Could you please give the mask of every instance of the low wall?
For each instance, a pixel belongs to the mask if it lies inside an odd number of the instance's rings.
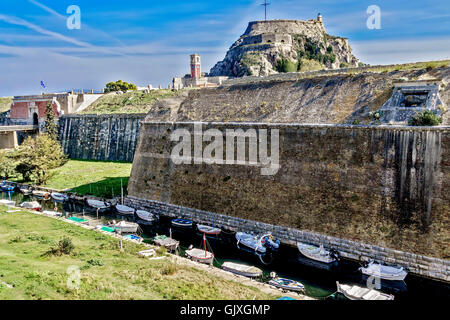
[[[145,118],[145,114],[112,114],[110,115],[72,115],[62,116],[59,120],[59,137],[64,151],[70,158],[75,159],[111,161],[121,161],[132,162],[137,141],[141,121]]]
[[[190,219],[199,223],[214,224],[225,228],[232,231],[239,231],[257,234],[266,233],[270,232],[284,244],[295,246],[297,242],[304,242],[316,245],[324,245],[324,247],[329,249],[333,248],[338,250],[341,256],[345,258],[360,261],[366,261],[370,259],[374,259],[388,263],[400,265],[409,268],[410,272],[421,276],[443,281],[450,282],[450,261],[390,249],[382,247],[329,236],[321,234],[268,224],[219,214],[155,201],[139,199],[134,197],[127,197],[124,202],[128,206],[148,211],[157,214],[177,218],[185,218]]]

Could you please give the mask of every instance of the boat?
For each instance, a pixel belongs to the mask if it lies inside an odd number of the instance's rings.
[[[121,221],[118,223],[116,223],[111,226],[117,231],[115,232],[124,233],[136,233],[139,226],[138,224],[130,222],[125,221]]]
[[[42,214],[49,216],[57,217],[61,217],[62,215],[62,213],[54,211],[43,211]]]
[[[66,195],[61,193],[53,192],[55,193],[51,193],[51,196],[55,201],[62,202],[66,201],[70,198]]]
[[[280,278],[276,278],[269,281],[268,284],[281,289],[292,291],[300,292],[305,290],[305,288],[303,284],[299,282],[290,279]]]
[[[111,205],[109,203],[102,201],[95,200],[89,199],[87,200],[87,204],[91,207],[98,209],[105,209],[110,207]]]
[[[195,249],[188,250],[185,252],[188,258],[189,258],[194,261],[207,264],[212,264],[214,258],[214,254],[208,251],[201,249],[193,248]]]
[[[0,199],[0,205],[9,206],[15,206],[16,204],[16,202],[14,201],[2,199],[1,201]]]
[[[252,278],[259,277],[263,274],[262,270],[256,267],[247,265],[230,262],[226,262],[221,265],[223,270],[236,274]]]
[[[179,227],[189,228],[192,227],[193,223],[193,221],[185,219],[175,219],[173,220],[172,221],[172,225]]]
[[[4,184],[0,184],[0,190],[4,192],[13,192],[15,188],[14,186],[3,183]]]
[[[115,231],[115,229],[107,226],[101,225],[100,225],[96,227],[98,230],[103,231],[109,233],[114,233]]]
[[[76,217],[69,217],[68,220],[78,223],[85,224],[89,224],[89,220],[87,219],[80,218]]]
[[[30,189],[26,188],[20,188],[21,193],[23,193],[25,195],[30,195],[32,193]]]
[[[156,251],[153,249],[148,249],[150,250],[146,250],[138,252],[139,255],[145,257],[150,257],[156,255]]]
[[[144,239],[142,237],[132,234],[128,235],[127,234],[124,238],[131,241],[135,242],[139,244],[143,242]]]
[[[376,290],[362,287],[354,285],[349,285],[341,284],[337,281],[337,292],[341,293],[346,297],[351,300],[395,300],[393,295],[386,294]]]
[[[33,196],[39,199],[47,200],[51,199],[49,198],[51,197],[49,192],[38,190],[33,190],[32,193]]]
[[[220,234],[222,230],[219,228],[217,228],[205,225],[197,225],[198,230],[203,233],[207,235],[216,235]]]
[[[179,245],[179,241],[175,240],[164,235],[160,235],[153,238],[153,241],[156,245],[165,247],[166,249],[170,251],[176,251]]]
[[[301,254],[310,259],[324,263],[332,263],[337,261],[337,257],[336,254],[331,252],[324,249],[323,244],[319,247],[312,245],[304,243],[297,243],[297,247]]]
[[[403,281],[407,275],[407,271],[402,267],[388,266],[384,265],[371,261],[367,267],[361,267],[359,270],[365,275],[383,279],[385,280],[398,281]]]
[[[118,213],[122,215],[134,215],[135,209],[127,206],[117,204],[115,207]]]
[[[274,240],[272,234],[263,235],[262,237],[256,236],[242,232],[236,232],[236,236],[238,248],[242,243],[242,245],[258,254],[265,254],[267,250],[265,249],[269,248],[276,251],[279,247],[280,242]]]
[[[153,214],[149,212],[142,210],[136,210],[136,214],[138,217],[138,218],[143,220],[147,222],[152,222],[156,220]]]
[[[40,211],[41,207],[41,206],[38,202],[34,201],[32,202],[25,202],[21,204],[20,203],[20,207],[27,209],[35,210],[36,211]]]

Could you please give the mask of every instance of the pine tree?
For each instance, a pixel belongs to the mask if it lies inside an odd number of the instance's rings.
[[[47,106],[46,109],[46,121],[44,127],[44,131],[52,138],[56,140],[57,139],[58,131],[58,126],[56,122],[56,118],[51,101]]]

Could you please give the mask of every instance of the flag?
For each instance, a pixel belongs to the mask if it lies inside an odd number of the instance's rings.
[[[41,81],[41,86],[45,89],[46,88],[44,83],[45,82]]]

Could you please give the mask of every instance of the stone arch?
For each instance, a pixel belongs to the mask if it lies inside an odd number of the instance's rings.
[[[35,113],[34,111],[33,116],[33,125],[39,125],[39,117],[36,111]]]

